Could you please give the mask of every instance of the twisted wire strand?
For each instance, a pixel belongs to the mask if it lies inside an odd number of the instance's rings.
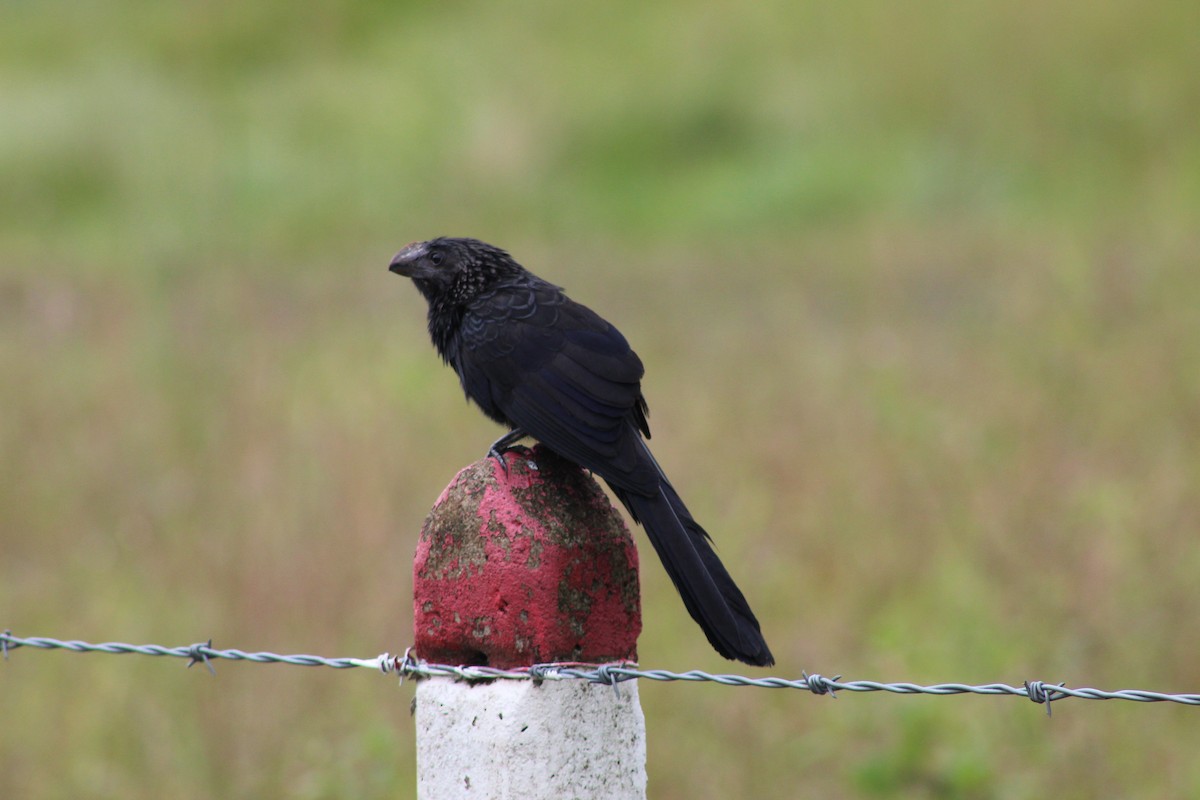
[[[247,652],[235,649],[213,649],[211,641],[174,647],[151,644],[138,645],[116,642],[95,644],[77,640],[62,640],[45,637],[18,637],[5,630],[0,636],[0,650],[7,661],[11,651],[22,647],[116,654],[137,654],[188,659],[188,667],[201,662],[213,673],[212,659],[327,667],[338,669],[365,667],[406,678],[446,677],[467,682],[506,680],[580,680],[617,687],[623,681],[638,679],[666,682],[709,682],[727,686],[744,686],[773,689],[797,689],[837,698],[837,692],[888,692],[893,694],[944,696],[967,694],[1022,697],[1047,706],[1047,714],[1053,702],[1069,698],[1097,700],[1122,700],[1145,703],[1164,702],[1200,707],[1200,694],[1174,694],[1136,689],[1109,691],[1084,687],[1075,688],[1033,680],[1017,686],[1000,683],[977,685],[954,683],[923,685],[905,682],[849,681],[805,673],[798,680],[775,677],[752,678],[733,674],[709,673],[699,670],[679,672],[657,669],[641,669],[634,663],[601,664],[556,663],[511,669],[433,664],[414,658],[408,650],[400,656],[384,653],[374,658],[329,658],[307,654],[283,655],[267,652]]]

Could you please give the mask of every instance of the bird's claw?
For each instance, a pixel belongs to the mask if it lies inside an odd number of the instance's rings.
[[[506,476],[508,475],[508,469],[507,462],[504,455],[507,450],[501,450],[494,445],[488,449],[487,457],[495,459]]]
[[[510,431],[495,441],[489,448],[486,456],[496,460],[507,477],[508,473],[508,467],[504,454],[516,444],[520,439],[527,437],[527,433],[517,427]]]

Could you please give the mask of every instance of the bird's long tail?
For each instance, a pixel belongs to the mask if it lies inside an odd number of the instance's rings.
[[[775,661],[761,633],[759,624],[742,593],[712,548],[710,537],[696,521],[664,475],[656,495],[643,495],[613,487],[615,493],[636,520],[641,523],[689,612],[702,629],[713,646],[722,656],[758,666],[771,666]]]

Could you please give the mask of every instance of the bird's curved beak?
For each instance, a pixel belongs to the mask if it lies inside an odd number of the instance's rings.
[[[389,271],[405,277],[416,277],[419,270],[418,265],[419,260],[427,252],[427,242],[415,242],[407,245],[394,256],[389,266]]]

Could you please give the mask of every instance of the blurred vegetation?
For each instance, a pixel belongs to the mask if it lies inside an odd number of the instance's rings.
[[[8,2],[0,35],[0,621],[20,635],[183,644],[212,636],[219,647],[366,656],[410,642],[410,558],[423,514],[458,468],[479,456],[497,431],[471,408],[426,341],[421,298],[384,268],[404,242],[444,233],[492,240],[620,325],[646,361],[656,451],[755,604],[786,677],[809,672],[916,682],[1046,679],[1103,687],[1193,691],[1200,687],[1200,544],[1200,49],[1200,5],[1166,2],[691,3],[282,3]],[[804,695],[675,684],[644,687],[652,797],[1154,798],[1200,794],[1194,708],[1063,702],[1052,717],[1014,699]],[[409,692],[371,675],[223,664],[216,678],[157,660],[18,651],[0,670],[0,768],[7,797],[399,797],[414,791]],[[642,662],[650,667],[732,669],[709,650],[653,559],[646,560]]]

